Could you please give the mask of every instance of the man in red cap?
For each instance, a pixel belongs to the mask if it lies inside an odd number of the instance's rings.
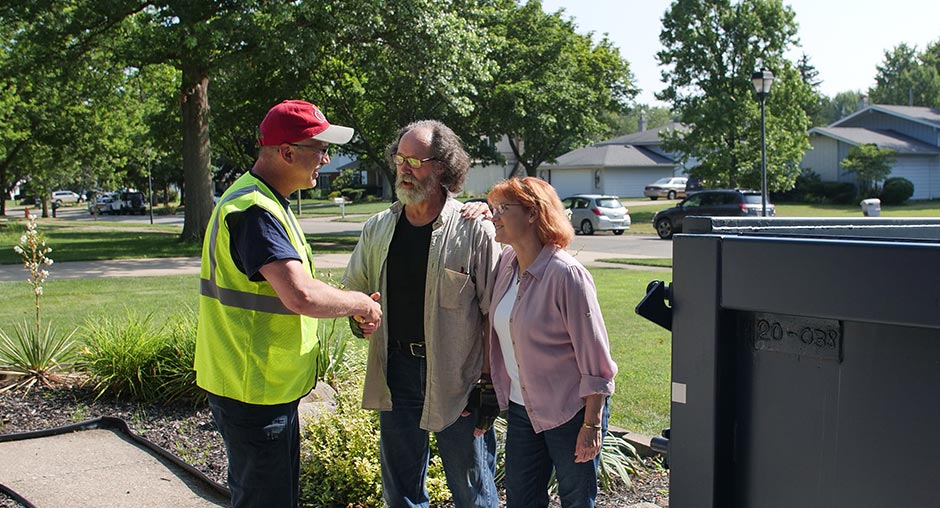
[[[202,252],[200,303],[195,362],[198,385],[207,391],[211,410],[224,441],[229,465],[228,484],[232,492],[232,507],[297,507],[299,495],[299,440],[298,403],[316,383],[319,346],[316,319],[354,316],[367,327],[379,324],[382,314],[377,295],[340,290],[314,278],[312,253],[287,198],[292,192],[316,186],[318,169],[329,162],[328,145],[343,144],[352,139],[353,129],[330,124],[316,105],[291,99],[272,107],[260,125],[260,154],[251,171],[241,176],[221,197],[211,217]]]

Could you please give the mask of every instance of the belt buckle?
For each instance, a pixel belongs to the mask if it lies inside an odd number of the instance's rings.
[[[425,344],[421,343],[408,343],[409,349],[412,356],[420,358],[426,358],[425,349]]]

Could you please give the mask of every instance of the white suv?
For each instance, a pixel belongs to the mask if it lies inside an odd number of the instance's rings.
[[[51,195],[51,202],[57,205],[78,203],[83,200],[82,196],[72,191],[66,190],[53,191]]]

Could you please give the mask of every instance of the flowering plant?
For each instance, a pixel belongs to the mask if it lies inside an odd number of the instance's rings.
[[[50,324],[43,330],[41,318],[41,298],[43,294],[43,285],[50,273],[45,269],[53,264],[53,260],[48,256],[52,251],[37,228],[36,218],[30,218],[26,225],[26,230],[13,250],[23,257],[25,267],[29,273],[27,281],[31,287],[34,298],[35,316],[34,324],[15,325],[15,333],[12,337],[0,329],[0,373],[19,375],[21,379],[4,387],[0,391],[23,387],[28,389],[38,382],[49,387],[53,376],[53,372],[72,359],[74,355],[72,338],[74,330],[66,334],[60,334]]]
[[[19,244],[14,247],[14,251],[23,257],[25,267],[30,275],[27,279],[34,293],[36,318],[35,323],[37,334],[40,330],[41,314],[40,298],[43,294],[43,284],[50,273],[44,268],[51,265],[55,262],[47,255],[53,251],[46,243],[42,235],[38,232],[35,218],[31,217],[27,223],[27,231],[20,237]]]

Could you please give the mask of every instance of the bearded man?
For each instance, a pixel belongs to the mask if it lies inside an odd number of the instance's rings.
[[[355,334],[370,336],[367,370],[363,394],[363,407],[380,411],[380,451],[384,500],[390,508],[428,507],[429,499],[425,484],[429,458],[429,432],[434,432],[455,508],[497,508],[498,500],[494,482],[495,462],[495,435],[490,425],[498,412],[492,392],[484,353],[487,316],[495,266],[499,255],[492,222],[466,218],[461,215],[462,203],[451,197],[460,191],[471,162],[456,134],[441,122],[426,119],[404,127],[385,152],[396,170],[397,201],[388,209],[368,219],[342,280],[348,289],[380,294],[383,318],[379,324],[349,320]]]

